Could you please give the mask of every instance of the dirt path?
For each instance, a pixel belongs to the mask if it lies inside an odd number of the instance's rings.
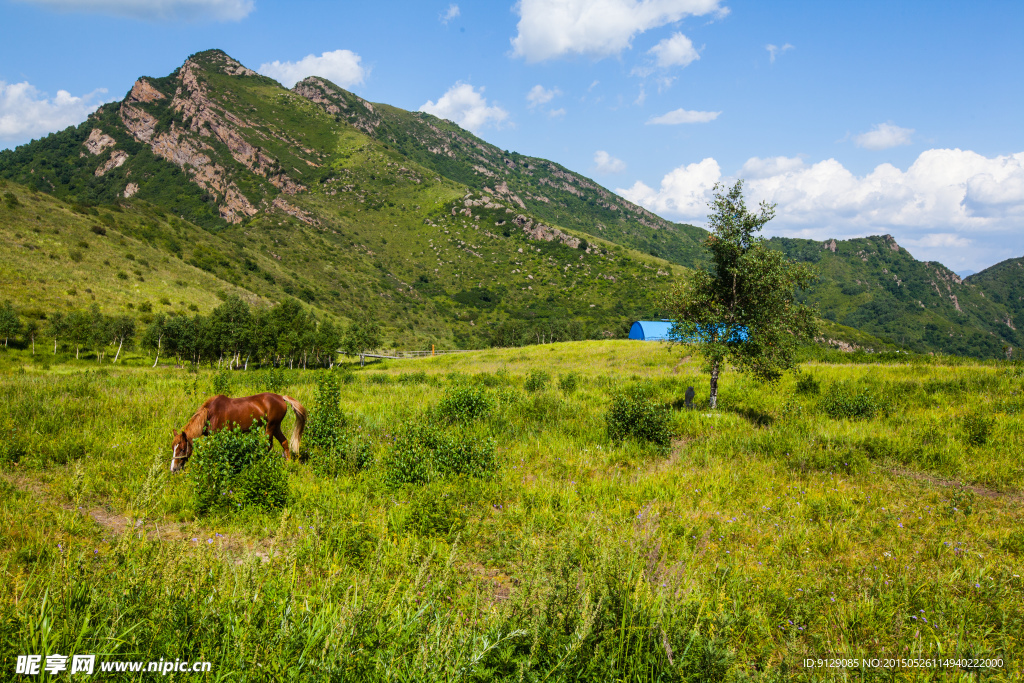
[[[190,532],[182,531],[179,524],[162,522],[154,518],[133,519],[115,512],[108,506],[95,506],[90,508],[78,507],[77,511],[87,516],[106,532],[116,537],[134,531],[158,542],[186,542],[195,544],[212,542],[217,548],[239,556],[235,564],[242,564],[251,556],[259,557],[265,563],[276,554],[274,541],[239,538],[199,529]],[[0,475],[15,488],[30,494],[40,505],[49,505],[69,511],[76,511],[76,505],[58,502],[43,483],[26,475],[12,475],[4,473]]]
[[[897,476],[927,483],[944,488],[962,488],[973,493],[977,496],[995,500],[1006,500],[1016,502],[1024,502],[1024,492],[1018,491],[1001,491],[977,485],[967,484],[947,479],[923,472],[891,468],[879,468],[883,471]]]

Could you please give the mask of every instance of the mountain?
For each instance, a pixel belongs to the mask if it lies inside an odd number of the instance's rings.
[[[990,358],[1003,357],[1005,345],[1018,348],[1024,341],[1013,320],[1021,320],[1020,300],[1013,297],[1024,295],[1020,277],[1022,263],[1005,262],[965,280],[939,263],[917,261],[889,235],[821,242],[801,239],[773,238],[768,243],[796,260],[813,264],[819,272],[819,282],[803,296],[807,302],[816,304],[825,319],[858,329],[917,352],[940,351],[945,353]]]
[[[43,305],[66,308],[81,306],[59,278],[73,277],[111,293],[97,304],[125,308],[156,296],[205,308],[213,302],[175,291],[134,293],[130,257],[146,246],[148,263],[164,263],[160,282],[197,282],[218,292],[240,287],[254,299],[300,298],[307,306],[342,319],[375,318],[388,326],[389,342],[421,348],[432,343],[466,348],[488,344],[497,329],[505,336],[552,338],[618,335],[629,320],[659,315],[660,297],[683,270],[665,261],[540,217],[499,186],[478,190],[441,175],[305,97],[251,71],[218,50],[195,54],[168,77],[139,79],[121,102],[104,105],[82,124],[0,155],[0,172],[14,201],[1,207],[0,229],[16,245],[39,244],[39,253],[27,245],[0,255],[5,267],[5,291],[20,292],[18,305],[27,305],[35,288]],[[33,264],[42,252],[60,277],[38,278]],[[196,268],[217,279],[209,282],[195,276]],[[94,224],[106,230],[105,240],[92,231]],[[69,237],[91,244],[88,251]]]
[[[82,124],[0,154],[0,175],[12,200],[0,205],[0,233],[12,248],[0,253],[0,282],[21,307],[67,309],[95,303],[114,312],[161,305],[172,311],[208,310],[229,293],[266,305],[294,298],[319,315],[346,321],[372,317],[387,326],[387,341],[403,346],[479,347],[489,343],[620,335],[632,319],[660,317],[663,294],[691,267],[705,265],[704,229],[667,221],[554,162],[499,149],[446,120],[367,101],[321,78],[306,78],[289,90],[216,50],[194,54],[168,76],[139,78],[122,101],[102,106]],[[829,242],[776,238],[768,244],[819,268],[820,280],[804,297],[819,306],[826,321],[825,337],[841,345],[897,345],[916,350],[1000,358],[1004,346],[1020,347],[1020,262],[1006,262],[964,280],[938,263],[917,262],[889,236]]]
[[[322,78],[310,77],[296,84],[292,90],[320,106],[324,111],[398,150],[403,155],[442,176],[461,183],[472,189],[501,197],[544,221],[574,229],[689,267],[703,263],[706,258],[701,244],[708,232],[695,226],[672,223],[613,193],[587,178],[551,161],[502,150],[448,121],[423,112],[411,112],[384,104],[372,104]]]

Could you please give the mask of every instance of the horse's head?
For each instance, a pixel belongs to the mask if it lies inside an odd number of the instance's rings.
[[[174,438],[172,444],[172,457],[170,467],[170,472],[173,473],[178,471],[184,466],[191,454],[192,448],[191,442],[184,432],[173,431]]]

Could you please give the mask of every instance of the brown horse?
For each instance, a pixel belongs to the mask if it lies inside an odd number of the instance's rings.
[[[262,393],[253,396],[238,398],[231,398],[221,395],[210,398],[199,408],[180,432],[173,430],[171,473],[176,472],[184,466],[192,452],[192,442],[200,436],[219,431],[232,425],[237,425],[242,431],[249,431],[257,421],[263,420],[272,447],[274,437],[280,442],[286,459],[290,461],[292,452],[299,453],[301,437],[307,417],[306,409],[293,398],[270,393]],[[288,405],[292,407],[296,418],[295,427],[288,443],[281,430],[281,423],[287,413]]]

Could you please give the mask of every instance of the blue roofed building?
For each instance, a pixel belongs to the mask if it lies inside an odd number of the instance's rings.
[[[637,321],[632,324],[628,338],[632,340],[655,341],[670,341],[670,331],[673,323],[671,321],[664,320],[660,321]]]

